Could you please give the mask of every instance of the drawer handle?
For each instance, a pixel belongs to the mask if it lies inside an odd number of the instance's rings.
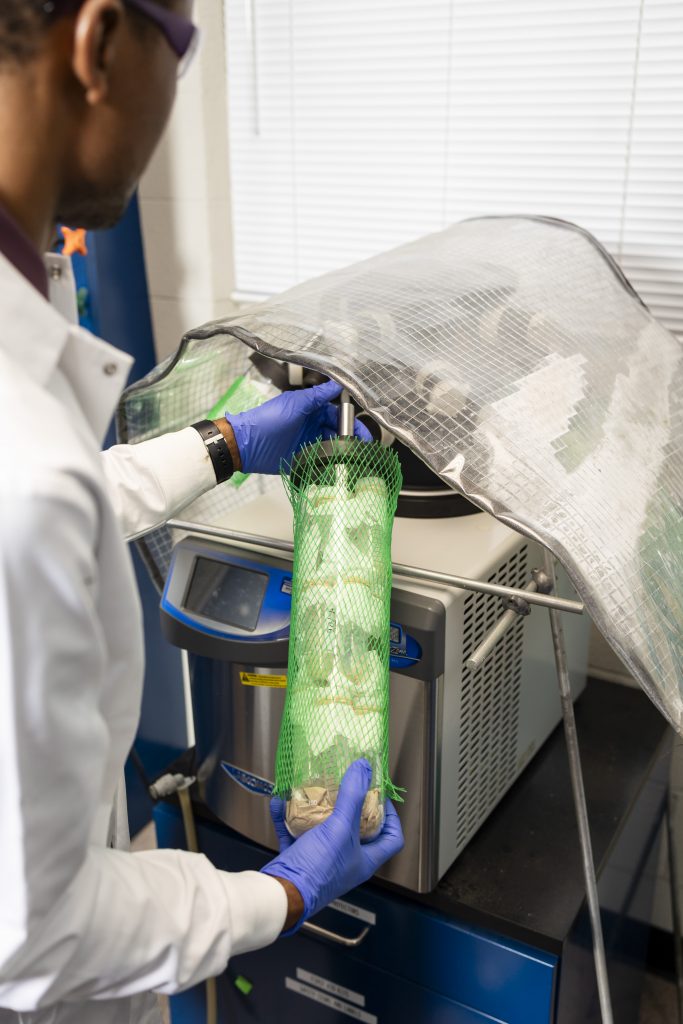
[[[310,922],[305,922],[302,926],[301,930],[306,932],[319,938],[323,938],[348,948],[357,948],[365,939],[371,929],[367,926],[364,927],[357,937],[353,938],[348,938]]]

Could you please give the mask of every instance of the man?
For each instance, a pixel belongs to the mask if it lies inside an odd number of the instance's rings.
[[[188,2],[150,0],[3,0],[0,9],[0,550],[0,1020],[56,1024],[138,1022],[154,1019],[151,991],[172,992],[224,970],[228,957],[269,943],[349,888],[365,880],[402,845],[401,827],[391,806],[380,838],[361,848],[358,839],[359,816],[370,774],[364,761],[351,765],[328,822],[292,843],[284,831],[281,801],[273,807],[282,853],[261,872],[223,873],[199,855],[169,850],[135,854],[111,847],[113,801],[138,720],[142,671],[141,620],[125,539],[157,525],[234,468],[273,472],[280,460],[310,438],[331,432],[336,384],[282,396],[252,413],[164,436],[130,448],[98,449],[130,367],[126,356],[71,324],[47,302],[48,280],[38,253],[47,247],[57,220],[93,228],[112,224],[120,215],[161,134],[173,101],[178,67],[189,55],[195,35]],[[68,271],[57,259],[49,273],[59,306],[69,308]]]

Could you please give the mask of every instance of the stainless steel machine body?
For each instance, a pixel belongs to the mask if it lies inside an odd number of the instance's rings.
[[[405,802],[399,809],[406,840],[405,850],[382,869],[379,876],[413,891],[425,892],[433,888],[561,719],[548,617],[540,608],[516,620],[479,669],[468,668],[467,661],[504,610],[498,597],[395,577],[392,595],[392,641],[390,767],[395,784],[405,788]],[[187,537],[177,546],[162,605],[165,630],[171,641],[189,650],[200,783],[207,806],[226,824],[248,838],[274,849],[275,839],[268,808],[287,671],[286,601],[292,561],[255,547]],[[540,549],[484,513],[453,520],[396,520],[393,560],[522,589],[529,583],[531,570],[543,563]],[[223,624],[187,606],[197,559],[216,560],[269,579],[255,628],[246,630]],[[230,528],[291,540],[291,516],[285,498],[273,493],[231,516]],[[570,615],[565,623],[572,691],[576,697],[585,683],[589,619]],[[574,596],[566,577],[558,589],[563,596]]]

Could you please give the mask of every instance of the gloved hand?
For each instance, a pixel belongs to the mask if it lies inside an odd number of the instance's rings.
[[[285,392],[258,407],[241,413],[227,414],[226,418],[232,426],[244,473],[278,474],[282,458],[288,462],[301,447],[321,437],[326,440],[337,435],[339,409],[330,403],[342,392],[341,386],[332,381],[298,391]],[[364,441],[372,441],[371,434],[362,423],[356,422],[355,435]]]
[[[303,900],[304,912],[292,932],[331,901],[366,881],[390,858],[403,849],[404,839],[398,815],[390,801],[386,801],[386,816],[382,831],[375,840],[362,844],[359,837],[361,809],[373,775],[368,761],[358,760],[350,765],[342,780],[334,810],[328,819],[295,840],[288,833],[285,823],[285,801],[275,797],[271,802],[271,814],[280,845],[280,855],[262,868],[263,872],[290,882],[300,891]]]

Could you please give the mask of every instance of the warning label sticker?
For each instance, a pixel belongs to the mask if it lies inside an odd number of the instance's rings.
[[[242,684],[246,686],[256,686],[276,688],[285,688],[287,685],[287,675],[272,675],[240,672],[240,679]]]

